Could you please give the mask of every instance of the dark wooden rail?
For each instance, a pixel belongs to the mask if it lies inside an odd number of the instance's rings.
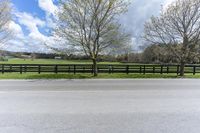
[[[39,73],[37,74],[46,73],[74,73],[72,74],[81,73],[93,73],[93,65],[89,64],[68,64],[64,65],[58,64],[0,64],[0,71],[2,74],[7,73],[19,73],[21,74],[30,72]],[[168,74],[172,73],[175,74],[179,74],[180,72],[180,66],[178,65],[118,65],[100,64],[102,65],[98,65],[98,73],[107,73],[111,74],[116,73],[121,73],[130,74],[134,73],[139,74]],[[195,75],[195,74],[200,73],[200,65],[186,65],[185,68],[185,73],[189,73]]]

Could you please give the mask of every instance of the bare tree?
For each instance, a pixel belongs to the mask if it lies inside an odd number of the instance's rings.
[[[2,46],[5,42],[6,41],[9,39],[11,32],[9,29],[9,25],[11,18],[11,10],[10,1],[8,0],[0,0],[0,46]]]
[[[144,38],[149,42],[155,44],[164,44],[168,46],[173,53],[178,59],[180,63],[180,76],[184,76],[184,71],[185,65],[188,61],[189,57],[191,60],[191,56],[197,56],[199,50],[199,46],[198,44],[200,37],[200,0],[177,0],[171,4],[165,9],[162,10],[160,16],[158,17],[152,17],[150,21],[145,24]]]
[[[108,40],[113,40],[111,41],[110,41],[110,45],[107,49],[103,50],[105,51],[105,54],[112,55],[118,55],[130,53],[132,50],[132,45],[133,45],[132,41],[131,34],[121,28],[117,30],[116,29],[115,33],[110,34],[112,35],[107,35],[106,38]]]
[[[124,13],[127,9],[128,2],[125,0],[61,0],[60,5],[60,9],[61,9],[58,13],[58,24],[56,32],[58,36],[67,40],[67,44],[69,44],[78,49],[82,51],[89,57],[92,59],[94,68],[94,76],[97,76],[98,72],[97,71],[97,59],[100,53],[102,52],[112,45],[116,38],[115,37],[119,30],[120,26],[117,22],[116,19],[120,14]]]
[[[144,50],[142,54],[142,58],[143,62],[148,63],[170,63],[168,64],[172,63],[176,63],[178,62],[176,57],[167,46],[168,45],[164,45],[160,44],[161,45],[154,44],[156,45],[150,45],[146,48]]]

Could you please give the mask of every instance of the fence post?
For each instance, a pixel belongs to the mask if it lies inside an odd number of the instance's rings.
[[[142,74],[142,67],[140,65],[140,74]]]
[[[12,65],[10,65],[10,73],[12,73]]]
[[[22,74],[22,65],[20,65],[20,74]]]
[[[72,67],[68,66],[68,72],[70,75],[71,68]]]
[[[167,66],[167,74],[169,74],[169,66]]]
[[[55,70],[54,71],[57,75],[58,71],[58,65],[55,65]]]
[[[4,74],[4,65],[2,63],[2,74]]]
[[[40,75],[41,71],[41,65],[39,65],[38,68],[38,72]]]
[[[109,74],[111,74],[111,65],[109,65]]]
[[[126,73],[129,74],[129,65],[127,65],[126,68]]]
[[[155,75],[155,66],[153,66],[153,72]]]
[[[197,74],[196,73],[196,66],[193,66],[193,75]]]

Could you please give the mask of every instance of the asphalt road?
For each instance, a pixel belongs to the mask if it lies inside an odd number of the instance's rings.
[[[0,81],[0,133],[200,133],[200,80],[192,80],[182,79],[180,80],[56,80],[58,81],[51,80],[15,81]]]

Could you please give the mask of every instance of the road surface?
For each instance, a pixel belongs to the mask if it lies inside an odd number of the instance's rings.
[[[200,80],[190,80],[186,79],[174,80],[166,80],[161,80],[56,80],[10,81],[0,81],[0,133],[200,133]]]

